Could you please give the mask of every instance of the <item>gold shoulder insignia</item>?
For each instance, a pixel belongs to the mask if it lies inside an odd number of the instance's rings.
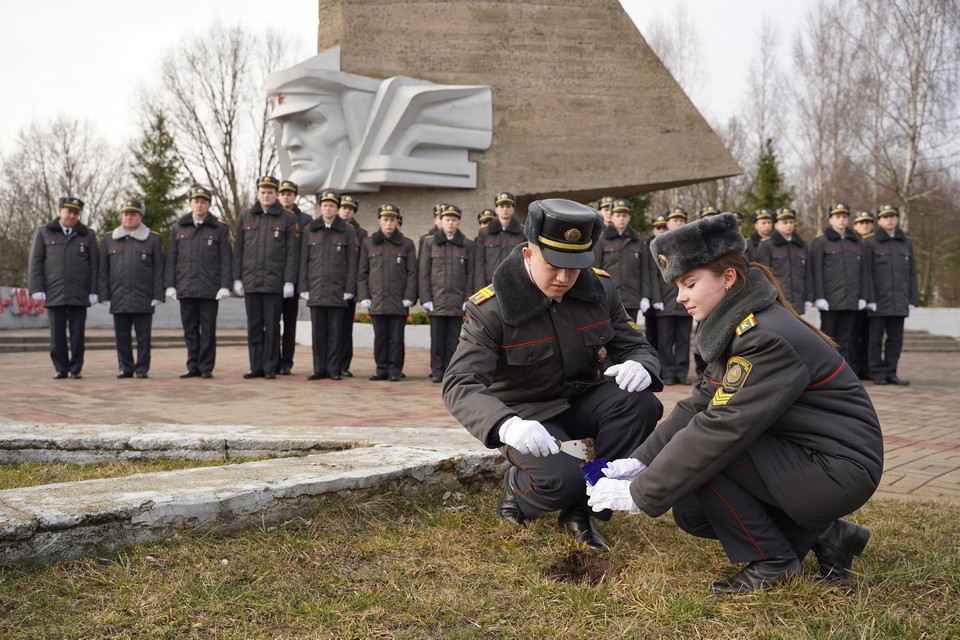
[[[593,271],[599,276],[600,276],[608,278],[612,278],[612,276],[607,272],[605,270],[594,267],[593,266]]]
[[[753,312],[745,318],[740,322],[736,328],[735,332],[737,336],[741,336],[748,331],[754,327],[758,324]]]
[[[478,306],[496,294],[492,285],[487,285],[474,294],[469,299],[470,302]]]

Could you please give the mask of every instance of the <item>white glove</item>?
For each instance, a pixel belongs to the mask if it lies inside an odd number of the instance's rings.
[[[414,301],[403,299],[402,302],[403,307],[408,308],[412,306]]]
[[[464,311],[465,312],[467,304],[465,301],[462,305],[462,311]]]
[[[300,298],[305,301],[309,301],[310,297],[310,295],[309,291],[304,291],[299,294]]]
[[[659,311],[663,311],[664,309],[664,305],[661,301],[657,303],[653,303],[652,307],[656,310]]]
[[[871,302],[866,305],[866,307],[869,311],[876,312],[877,310],[877,305],[875,302]]]
[[[814,301],[814,304],[818,310],[823,311],[829,311],[829,304],[826,299],[821,298]]]
[[[230,290],[226,288],[221,288],[216,292],[215,299],[218,301],[230,297]]]
[[[604,375],[611,377],[615,377],[615,381],[622,390],[629,392],[634,392],[641,391],[649,386],[652,380],[650,375],[640,362],[629,360],[621,364],[614,365],[606,369]]]
[[[346,301],[352,300],[354,298],[354,294],[345,292],[343,295],[343,300]]]
[[[294,294],[294,284],[291,282],[285,282],[283,285],[283,298],[288,299],[293,298]]]
[[[505,421],[500,427],[498,433],[501,441],[517,450],[521,454],[527,454],[539,457],[559,453],[560,449],[556,439],[549,434],[540,422],[531,420],[524,420],[517,416],[513,416]]]
[[[634,503],[629,490],[631,480],[621,479],[601,478],[592,486],[587,486],[588,504],[595,512],[600,512],[606,509],[621,511],[627,511],[633,514],[640,514],[640,510]]]
[[[234,283],[233,288],[238,297],[244,297],[244,289],[243,285],[242,280],[235,280]]]
[[[94,305],[98,303],[99,302],[99,298],[98,294],[94,293],[90,293],[88,298],[89,300],[90,305]]]
[[[423,302],[422,305],[425,310],[429,312],[433,312],[434,310],[434,306],[431,300],[426,302]]]
[[[804,314],[808,311],[813,307],[813,303],[809,301],[805,301],[804,304]]]
[[[647,466],[636,458],[624,458],[608,462],[606,467],[602,469],[603,474],[608,478],[614,479],[631,480],[641,473]]]
[[[159,300],[155,299],[153,300],[151,300],[151,306],[154,307],[159,306],[157,305],[163,304],[163,300]]]
[[[359,302],[359,306],[363,307],[364,308],[370,308],[372,305],[372,301],[369,299],[364,299]]]
[[[651,306],[649,298],[643,297],[640,302],[639,310],[642,314],[647,312]]]
[[[866,307],[866,300],[862,299],[858,299],[858,311],[863,311]]]
[[[177,293],[175,287],[168,287],[165,291],[165,296],[173,300],[177,300]]]
[[[912,311],[916,309],[916,305],[910,304],[908,304],[908,311]]]
[[[33,300],[38,301],[45,301],[46,297],[45,292],[40,291],[42,292],[36,292],[32,294],[32,296]]]

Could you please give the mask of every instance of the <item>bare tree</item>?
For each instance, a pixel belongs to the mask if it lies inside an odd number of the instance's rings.
[[[128,187],[127,169],[123,155],[98,135],[89,122],[80,122],[61,115],[49,124],[33,124],[19,132],[11,153],[0,161],[0,282],[6,285],[25,284],[30,250],[37,227],[56,217],[58,197],[70,195],[84,200],[86,204],[82,221],[97,231],[106,213],[117,208]]]
[[[873,124],[869,148],[878,193],[890,193],[901,205],[901,224],[908,229],[910,212],[915,201],[931,196],[943,182],[920,174],[925,171],[939,171],[956,162],[955,134],[959,116],[957,102],[960,73],[960,0],[862,0],[865,30],[875,38],[863,51],[862,73],[876,86]]]
[[[239,27],[227,27],[217,24],[200,35],[187,39],[166,57],[162,65],[161,88],[157,94],[170,118],[178,152],[193,182],[209,186],[213,191],[225,221],[232,225],[240,211],[251,204],[256,176],[274,172],[278,166],[272,126],[267,123],[270,108],[265,91],[266,74],[288,65],[291,52],[287,41],[275,33],[256,34]]]

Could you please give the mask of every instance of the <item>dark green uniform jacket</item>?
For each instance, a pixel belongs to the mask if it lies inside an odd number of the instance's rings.
[[[69,236],[65,235],[58,219],[39,228],[30,254],[29,289],[31,293],[44,292],[46,296],[45,306],[90,306],[89,295],[98,292],[98,275],[99,265],[97,241],[95,234],[82,224],[78,222]]]
[[[759,245],[756,261],[770,268],[775,273],[787,299],[799,314],[804,314],[804,302],[813,302],[812,274],[809,261],[808,250],[802,238],[794,232],[789,241],[775,229],[771,234],[770,240]]]
[[[462,316],[464,304],[473,292],[474,243],[458,230],[449,241],[443,231],[438,230],[425,239],[422,245],[419,260],[419,290],[421,302],[433,302],[434,309],[428,315],[445,316]]]
[[[296,285],[299,265],[298,221],[294,214],[284,209],[277,201],[265,211],[258,202],[249,209],[241,213],[237,223],[234,251],[234,278],[242,281],[245,292],[282,294],[284,283],[289,282]]]
[[[165,287],[176,287],[178,298],[196,298],[215,299],[218,290],[232,288],[232,256],[228,227],[209,212],[199,226],[195,224],[192,214],[185,215],[176,224],[172,225],[166,265]]]
[[[357,269],[358,257],[356,247],[356,234],[353,228],[340,218],[335,216],[328,230],[322,218],[317,219],[301,230],[301,258],[299,291],[309,291],[308,306],[347,307],[349,302],[343,299],[343,293],[357,294]]]
[[[110,302],[110,313],[154,313],[152,300],[164,300],[164,261],[161,236],[142,225],[131,233],[126,233],[120,226],[104,237],[102,246],[99,289],[101,302]]]
[[[633,500],[647,515],[658,516],[708,482],[744,451],[749,451],[759,473],[780,507],[799,525],[814,531],[860,507],[876,491],[883,467],[883,441],[876,412],[860,380],[835,349],[775,301],[773,287],[757,269],[751,269],[746,290],[733,289],[701,326],[697,346],[709,364],[705,378],[633,454],[649,466],[630,483]]]
[[[443,377],[443,397],[448,410],[468,431],[489,448],[501,447],[497,428],[506,419],[516,414],[525,419],[544,421],[570,408],[568,399],[604,382],[603,372],[611,365],[629,360],[640,362],[652,376],[651,391],[662,391],[659,361],[655,351],[627,316],[612,279],[589,268],[582,270],[575,283],[557,304],[542,294],[526,272],[521,251],[522,246],[515,248],[494,274],[492,287],[477,292],[467,305],[467,318],[461,331],[460,343]]]
[[[417,301],[417,276],[418,266],[413,242],[397,230],[389,236],[378,230],[363,241],[360,251],[358,273],[358,300],[370,299],[373,303],[368,312],[373,315],[407,315],[409,310],[402,305],[402,300]]]
[[[651,298],[649,276],[646,271],[649,252],[645,242],[633,228],[627,227],[622,236],[611,223],[604,229],[595,251],[597,256],[595,266],[609,273],[615,282],[624,305],[627,309],[639,309],[641,298]]]
[[[915,261],[912,242],[898,227],[893,236],[880,229],[864,242],[872,288],[872,299],[877,305],[877,311],[868,311],[869,316],[898,316],[905,317],[909,315],[909,305],[918,306],[918,287]]]
[[[822,234],[813,241],[810,254],[814,299],[827,299],[830,311],[858,310],[858,299],[870,300],[868,273],[863,257],[862,245],[858,235],[851,229],[846,229],[843,237],[828,225]]]
[[[515,247],[526,242],[522,227],[514,216],[505,229],[498,218],[493,219],[485,228],[480,229],[476,239],[475,289],[478,290],[491,282],[496,269]]]

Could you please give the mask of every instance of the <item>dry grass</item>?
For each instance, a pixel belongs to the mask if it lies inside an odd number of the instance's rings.
[[[10,489],[58,483],[127,476],[139,473],[157,472],[243,463],[265,458],[226,458],[214,460],[176,460],[163,458],[147,459],[113,460],[87,464],[49,463],[40,463],[30,462],[14,464],[0,464],[0,490]]]
[[[619,514],[601,527],[615,545],[600,581],[569,582],[548,576],[559,559],[575,557],[576,544],[555,532],[552,518],[524,528],[508,526],[494,517],[496,491],[408,498],[396,493],[354,496],[330,502],[310,519],[236,536],[190,535],[166,544],[132,550],[113,561],[81,560],[41,568],[0,570],[0,638],[88,637],[95,638],[171,637],[224,638],[559,638],[609,640],[616,638],[960,638],[960,508],[945,505],[880,501],[870,503],[853,518],[872,529],[874,538],[855,567],[863,575],[850,585],[832,586],[814,582],[815,564],[808,560],[806,577],[755,595],[718,597],[709,593],[710,582],[731,570],[716,542],[696,539],[680,532],[669,517],[653,520]]]

